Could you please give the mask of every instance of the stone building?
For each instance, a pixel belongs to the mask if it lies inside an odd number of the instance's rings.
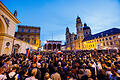
[[[49,51],[57,51],[61,50],[61,45],[62,41],[58,41],[50,40],[48,42],[47,40],[44,46],[44,50]]]
[[[14,15],[10,12],[6,6],[0,1],[0,55],[5,54],[9,55],[10,54],[15,52],[16,53],[26,53],[26,49],[29,48],[34,49],[38,48],[34,45],[32,45],[26,42],[19,39],[17,39],[13,36],[15,35],[16,24],[19,24],[20,22],[17,18],[17,12],[15,11]]]
[[[15,36],[16,38],[26,42],[33,45],[37,46],[38,49],[40,46],[40,27],[26,26],[22,25],[18,25],[18,32],[15,33]]]
[[[89,50],[93,49],[91,50],[98,49],[120,49],[120,29],[118,28],[114,28],[107,30],[104,31],[93,35],[91,34],[91,30],[89,26],[88,27],[86,23],[85,22],[83,27],[82,22],[79,16],[78,16],[76,20],[76,32],[77,30],[76,34],[73,33],[71,34],[68,27],[66,29],[66,50]]]

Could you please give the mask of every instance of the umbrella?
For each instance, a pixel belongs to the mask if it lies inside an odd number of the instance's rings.
[[[62,54],[64,52],[58,51],[57,54]]]

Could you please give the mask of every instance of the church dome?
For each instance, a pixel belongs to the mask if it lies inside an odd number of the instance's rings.
[[[90,29],[90,27],[86,25],[88,24],[84,23],[84,25],[83,30]]]

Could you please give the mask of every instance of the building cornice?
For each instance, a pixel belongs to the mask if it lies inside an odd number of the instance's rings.
[[[0,10],[1,10],[8,16],[16,23],[17,23],[17,24],[21,22],[8,10],[8,9],[0,0]]]

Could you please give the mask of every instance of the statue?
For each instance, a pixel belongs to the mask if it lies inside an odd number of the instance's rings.
[[[14,16],[17,17],[17,11],[15,9]]]

